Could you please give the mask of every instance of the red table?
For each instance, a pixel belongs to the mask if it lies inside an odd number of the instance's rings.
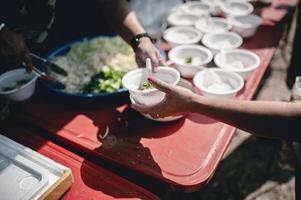
[[[10,124],[3,130],[2,134],[28,147],[53,160],[71,169],[74,181],[69,191],[61,198],[65,200],[96,199],[108,200],[121,198],[124,199],[147,199],[151,200],[160,199],[153,194],[138,186],[131,183],[124,179],[119,177],[108,171],[63,148],[39,136],[36,133],[26,130],[26,127],[18,126],[17,128],[14,124]]]
[[[196,114],[190,114],[185,118],[174,122],[166,123],[159,123],[153,122],[144,118],[129,108],[125,105],[118,108],[92,108],[94,109],[70,108],[64,107],[52,104],[40,99],[34,99],[24,105],[22,109],[16,113],[18,118],[44,130],[53,137],[95,158],[107,160],[124,167],[130,168],[139,172],[156,178],[164,182],[187,191],[192,191],[197,189],[208,182],[216,168],[226,149],[232,138],[235,128],[208,118],[202,115]],[[274,54],[283,30],[282,26],[277,26],[270,20],[265,20],[253,38],[245,41],[242,47],[253,51],[259,55],[261,59],[261,64],[258,70],[255,71],[248,80],[243,90],[237,96],[238,99],[251,99],[259,85],[260,81]],[[109,135],[106,139],[102,139],[98,136],[103,133],[109,128]],[[273,13],[267,16],[276,16],[280,13],[273,15]]]

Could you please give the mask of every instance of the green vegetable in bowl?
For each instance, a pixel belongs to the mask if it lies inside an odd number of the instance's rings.
[[[187,64],[191,64],[193,60],[193,57],[187,57],[185,60],[186,65]]]
[[[125,73],[124,71],[119,71],[112,68],[109,69],[105,71],[102,71],[92,77],[90,82],[82,87],[81,91],[86,94],[87,93],[93,93],[110,92],[114,92],[122,88],[122,78]]]
[[[141,85],[139,85],[141,86],[137,89],[143,91],[144,90],[151,89],[154,87],[147,81],[145,82]]]

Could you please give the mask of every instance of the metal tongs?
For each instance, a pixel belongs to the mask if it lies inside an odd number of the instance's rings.
[[[56,80],[52,77],[48,75],[44,72],[40,70],[34,66],[33,65],[33,70],[32,68],[33,74],[34,72],[37,76],[45,81],[46,81],[54,87],[58,89],[64,89],[65,87],[65,85],[60,82]],[[22,65],[26,67],[26,65],[23,61]]]
[[[67,76],[68,75],[66,71],[63,68],[56,64],[48,60],[37,55],[33,53],[29,53],[31,57],[32,57],[39,61],[43,64],[50,70],[58,74],[63,76]]]

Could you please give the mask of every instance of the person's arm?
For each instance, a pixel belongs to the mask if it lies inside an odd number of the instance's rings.
[[[127,43],[131,45],[132,40],[137,34],[145,33],[145,29],[141,25],[138,20],[135,13],[130,9],[128,4],[126,0],[111,0],[106,4],[107,18],[108,23]],[[139,67],[145,67],[145,61],[147,57],[151,57],[152,63],[156,68],[160,64],[164,64],[164,59],[160,55],[160,54],[156,48],[153,44],[150,38],[146,37],[141,37],[137,46],[134,50],[136,54],[136,59]]]
[[[162,117],[189,112],[194,112],[203,114],[214,119],[228,124],[249,132],[257,136],[287,139],[297,141],[301,141],[301,104],[297,103],[278,102],[266,101],[254,101],[228,100],[201,96],[193,93],[189,90],[168,84],[156,79],[151,78],[150,81],[155,87],[166,93],[166,97],[165,101],[152,107],[146,107],[135,104],[133,108],[141,112],[150,114],[154,117]]]
[[[32,67],[32,62],[30,57],[28,48],[23,39],[23,37],[14,31],[8,28],[3,25],[0,31],[0,73],[2,73],[12,68],[20,67],[22,62],[24,62],[25,63],[27,67],[27,71],[31,71]]]

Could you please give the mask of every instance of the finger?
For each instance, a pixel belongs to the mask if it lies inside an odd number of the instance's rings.
[[[166,59],[163,57],[159,57],[159,65],[162,66],[167,66]]]
[[[167,83],[156,78],[152,77],[148,77],[148,81],[156,88],[163,92],[168,93],[172,90],[172,84]]]
[[[30,56],[28,52],[26,52],[24,57],[24,61],[26,65],[26,69],[29,74],[32,70],[33,68],[33,66],[32,61]]]
[[[156,55],[156,53],[152,53],[150,56],[152,63],[152,68],[157,68],[159,64],[159,61]]]

